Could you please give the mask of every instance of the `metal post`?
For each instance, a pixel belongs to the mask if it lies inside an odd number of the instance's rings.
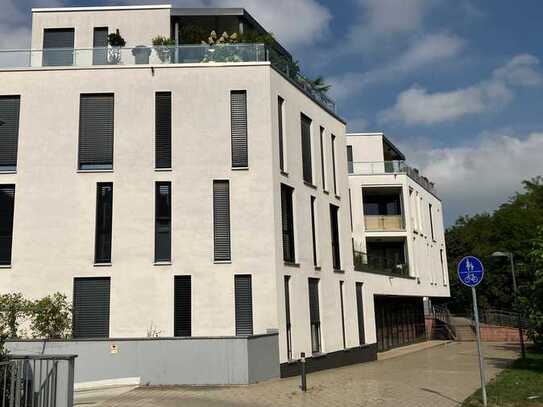
[[[485,379],[484,362],[481,344],[480,331],[478,311],[476,292],[475,287],[472,287],[473,306],[474,310],[474,315],[476,328],[477,350],[478,348],[480,373],[481,387],[483,402],[484,407],[488,406],[487,405],[487,399]]]
[[[301,385],[300,387],[303,392],[306,392],[307,388],[306,377],[306,367],[305,352],[300,353],[301,359],[300,358],[301,367]]]
[[[67,389],[67,407],[73,407],[74,399],[74,373],[75,357],[71,357],[67,360],[68,364],[68,368]]]
[[[522,359],[525,359],[525,347],[523,334],[522,321],[521,312],[518,293],[518,288],[516,280],[515,268],[514,263],[514,256],[512,252],[510,255],[510,260],[514,292],[515,298],[515,302],[518,320],[519,340],[520,340],[521,352]]]

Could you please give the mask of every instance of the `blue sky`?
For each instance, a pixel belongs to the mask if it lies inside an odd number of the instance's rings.
[[[511,1],[507,0],[349,0],[179,0],[172,2],[177,6],[204,6],[245,7],[300,60],[303,71],[310,76],[323,75],[333,86],[330,94],[337,99],[339,115],[347,119],[351,131],[382,131],[400,147],[411,163],[436,183],[443,202],[446,223],[450,224],[460,215],[492,210],[519,189],[521,180],[543,174],[543,42],[543,3],[539,0]],[[30,7],[168,3],[164,1],[130,1],[0,0],[0,48],[28,47],[30,28]]]

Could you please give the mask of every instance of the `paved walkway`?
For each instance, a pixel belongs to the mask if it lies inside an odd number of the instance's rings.
[[[456,406],[480,386],[475,342],[464,343],[453,343],[384,360],[314,373],[308,376],[308,392],[304,394],[298,390],[299,378],[278,379],[248,386],[200,387],[142,387],[113,398],[101,405],[109,407],[135,407],[142,406],[165,407],[181,406],[186,407],[288,407],[306,406],[317,407],[364,407],[368,406],[437,407]],[[513,359],[517,357],[516,347],[497,344],[484,344],[488,378],[493,377]]]

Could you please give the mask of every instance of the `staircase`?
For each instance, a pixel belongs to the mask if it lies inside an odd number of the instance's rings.
[[[472,321],[470,318],[462,317],[454,316],[456,317],[451,317],[451,324],[454,326],[456,334],[456,341],[476,341],[475,329]]]

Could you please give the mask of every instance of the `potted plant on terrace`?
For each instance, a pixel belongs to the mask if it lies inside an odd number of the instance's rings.
[[[132,49],[132,53],[135,58],[135,63],[138,64],[149,64],[149,57],[151,53],[151,49],[148,47],[144,45],[138,45]]]
[[[125,46],[126,42],[120,34],[119,29],[116,29],[116,32],[108,35],[108,44],[112,47],[109,51],[108,56],[108,62],[111,64],[119,64],[121,61],[121,48]]]
[[[175,47],[176,43],[174,39],[165,37],[160,35],[153,38],[152,41],[153,46],[160,60],[164,63],[170,62],[170,61],[174,60]]]

